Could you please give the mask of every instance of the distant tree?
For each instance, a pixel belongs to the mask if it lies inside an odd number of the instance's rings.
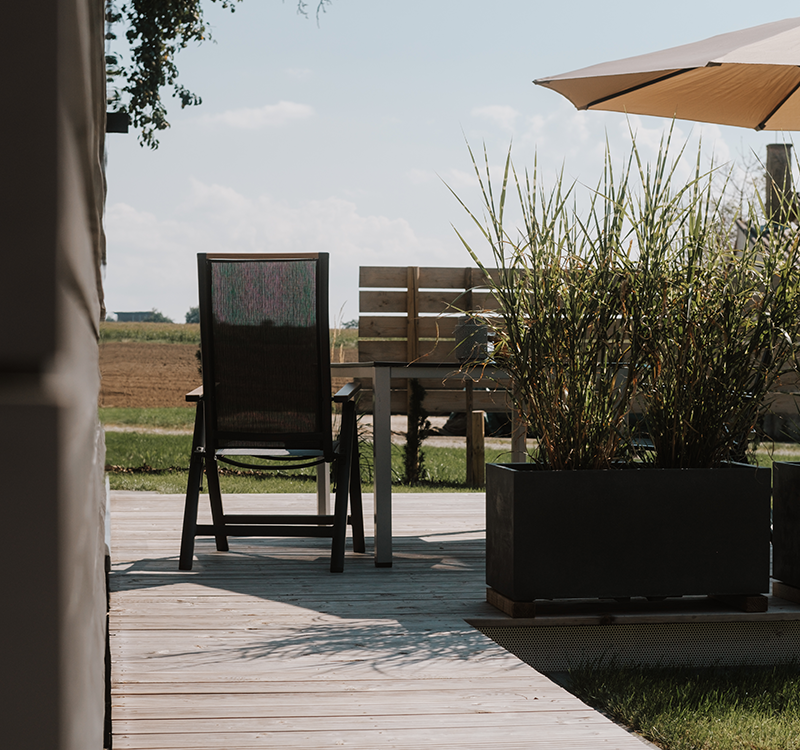
[[[173,323],[174,321],[168,317],[164,315],[159,311],[155,308],[153,308],[148,316],[144,320],[144,322],[163,323]]]
[[[161,89],[170,85],[174,97],[179,100],[182,107],[202,104],[199,96],[177,82],[179,73],[174,56],[191,42],[202,42],[212,37],[203,17],[203,3],[216,2],[233,13],[237,0],[126,0],[120,4],[118,0],[105,0],[106,18],[106,39],[110,42],[118,38],[113,30],[114,24],[123,24],[130,62],[124,62],[117,53],[109,51],[106,55],[106,74],[109,106],[130,116],[133,127],[140,130],[139,142],[154,149],[158,147],[157,133],[171,126],[166,118],[167,111],[161,97]],[[297,0],[297,13],[308,17],[308,2]],[[318,0],[316,14],[318,18],[332,0]]]
[[[341,324],[342,329],[356,329],[360,326],[357,319],[351,319],[353,320],[346,321]]]
[[[196,307],[190,307],[188,311],[185,316],[185,320],[186,324],[197,324],[200,322],[199,311],[199,307],[195,306]]]

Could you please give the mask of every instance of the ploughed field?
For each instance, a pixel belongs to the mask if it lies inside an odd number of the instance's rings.
[[[185,401],[185,394],[202,384],[197,353],[199,348],[196,343],[157,341],[107,341],[101,341],[100,350],[101,388],[98,403],[100,407],[143,408],[194,407]],[[354,361],[358,358],[355,348],[334,347],[333,357],[342,361]],[[336,379],[334,388],[340,387],[345,381]]]
[[[185,402],[184,395],[201,384],[197,355],[198,348],[197,344],[155,342],[107,341],[100,344],[101,386],[99,400],[99,407],[155,408],[185,406],[193,406]]]

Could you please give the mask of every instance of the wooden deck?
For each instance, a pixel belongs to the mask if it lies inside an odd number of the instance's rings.
[[[348,553],[344,574],[329,574],[327,540],[233,539],[230,553],[215,553],[212,541],[199,540],[192,572],[177,571],[182,496],[112,492],[111,636],[114,750],[126,749],[349,748],[525,749],[642,748],[643,744],[467,624],[465,618],[491,617],[497,612],[485,602],[483,494],[399,494],[394,497],[395,567],[376,569],[371,556]],[[267,496],[235,496],[230,508],[245,511]],[[285,496],[298,508],[314,507],[314,497]],[[371,498],[366,496],[365,517],[371,518]]]

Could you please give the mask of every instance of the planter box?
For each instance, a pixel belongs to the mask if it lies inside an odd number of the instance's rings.
[[[773,578],[800,590],[800,463],[775,462],[773,466]]]
[[[525,464],[491,464],[487,466],[487,585],[511,602],[530,602],[537,599],[657,597],[692,595],[753,595],[769,591],[771,470],[738,464],[718,469],[626,469],[602,471],[547,471]]]

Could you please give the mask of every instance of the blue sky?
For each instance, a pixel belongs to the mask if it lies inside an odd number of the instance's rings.
[[[182,51],[178,58],[182,83],[203,97],[203,105],[182,110],[174,100],[168,102],[170,127],[156,152],[140,147],[133,133],[107,137],[107,238],[106,301],[109,312],[157,309],[179,322],[196,300],[196,252],[331,252],[331,317],[346,321],[358,316],[358,265],[470,265],[452,226],[467,230],[470,223],[444,183],[479,210],[466,139],[476,150],[485,147],[498,171],[511,141],[516,165],[526,168],[536,155],[546,182],[564,165],[567,180],[597,183],[606,137],[620,160],[629,147],[628,122],[623,114],[577,111],[561,96],[533,85],[532,79],[694,41],[713,35],[798,15],[797,3],[776,1],[763,5],[742,0],[657,3],[630,0],[541,2],[517,0],[334,0],[319,22],[296,15],[294,0],[244,0],[232,15],[210,2],[207,14],[216,41]],[[678,140],[703,141],[703,152],[718,162],[742,166],[766,155],[766,144],[790,140],[790,135],[678,122]],[[630,118],[643,153],[652,156],[668,123],[656,118]]]

